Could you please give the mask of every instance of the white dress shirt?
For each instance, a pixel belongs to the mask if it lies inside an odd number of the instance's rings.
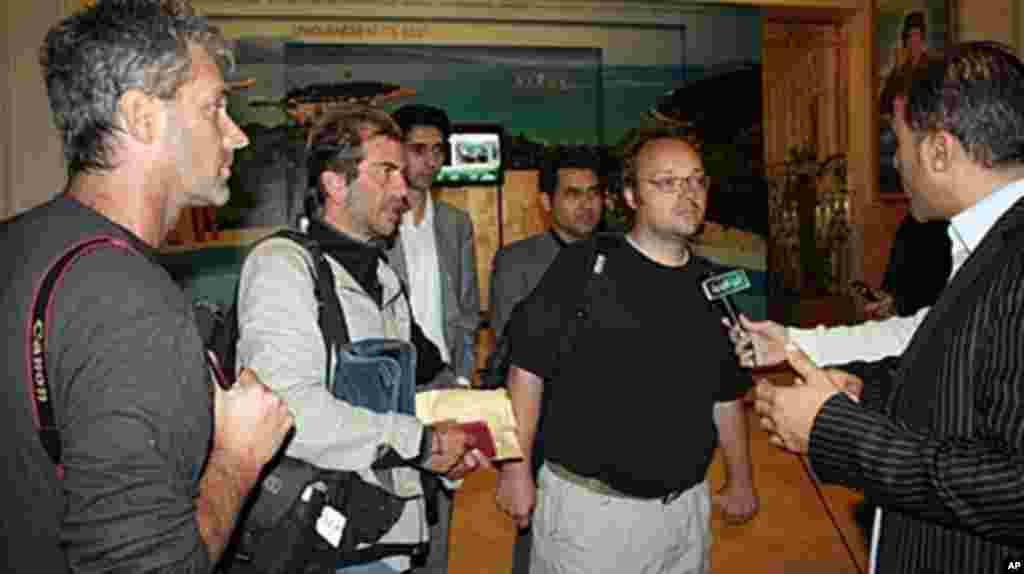
[[[885,357],[899,354],[903,352],[917,328],[923,321],[930,307],[926,307],[909,316],[896,316],[876,321],[868,321],[854,325],[828,327],[821,325],[809,329],[787,328],[787,337],[800,347],[819,365],[840,364],[859,360],[868,361],[879,360]],[[949,281],[968,257],[969,252],[955,236],[952,226],[947,231],[952,239],[952,267]]]
[[[424,218],[417,224],[412,210],[406,212],[403,216],[399,229],[399,238],[402,243],[408,277],[411,303],[414,317],[428,339],[437,346],[445,363],[451,363],[450,353],[445,342],[443,327],[444,317],[440,266],[434,229],[434,204],[429,191],[425,199]]]

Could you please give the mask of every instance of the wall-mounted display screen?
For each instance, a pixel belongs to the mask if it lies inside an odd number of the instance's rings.
[[[443,186],[480,185],[500,185],[503,179],[502,144],[502,127],[496,124],[461,124],[455,123],[449,138],[446,161],[437,177],[435,184]]]

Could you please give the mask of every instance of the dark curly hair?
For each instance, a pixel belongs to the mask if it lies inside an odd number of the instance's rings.
[[[324,171],[332,171],[343,175],[348,184],[358,178],[358,166],[366,157],[365,142],[372,136],[383,135],[398,142],[402,142],[402,130],[387,113],[379,109],[360,105],[351,105],[334,109],[320,116],[308,132],[306,150],[309,195],[305,205],[306,216],[312,218],[318,216],[324,202],[323,193],[320,187],[320,177]]]
[[[202,17],[195,14],[188,2],[181,0],[100,0],[92,6],[65,19],[49,30],[41,48],[40,59],[54,121],[63,138],[63,148],[69,174],[106,171],[114,167],[111,155],[112,139],[119,129],[117,119],[119,100],[127,91],[135,89],[162,99],[172,99],[180,86],[191,80],[191,60],[188,48],[193,45],[203,48],[222,65],[231,63],[230,54],[220,32]]]
[[[552,196],[558,188],[558,170],[563,169],[588,169],[593,171],[603,183],[604,177],[604,162],[600,153],[588,146],[556,146],[545,154],[541,168],[539,185],[542,192]]]
[[[441,132],[443,142],[447,143],[452,130],[450,121],[445,111],[436,107],[420,104],[409,104],[402,107],[392,113],[392,117],[399,126],[404,134],[408,134],[409,130],[416,126],[423,126],[434,127]]]
[[[959,140],[972,160],[988,169],[1024,163],[1024,65],[1008,47],[994,42],[969,42],[956,45],[944,51],[942,57],[930,58],[926,64],[909,71],[902,84],[902,92],[906,102],[904,119],[918,140],[931,131],[947,131]]]

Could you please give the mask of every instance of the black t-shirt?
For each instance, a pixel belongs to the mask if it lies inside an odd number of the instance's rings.
[[[69,571],[208,572],[212,565],[198,529],[195,500],[213,429],[209,375],[188,299],[156,260],[154,251],[126,230],[70,198],[61,197],[0,226],[0,247],[5,255],[0,265],[0,302],[7,316],[8,331],[3,348],[7,374],[3,387],[2,416],[7,483],[0,496],[0,528],[8,571],[57,573]],[[63,449],[64,479],[60,481],[34,427],[27,375],[25,336],[33,287],[47,265],[75,243],[101,234],[128,240],[138,252],[105,246],[71,264],[56,290],[47,349],[47,368]]]
[[[599,478],[621,491],[638,496],[653,497],[702,482],[718,439],[712,416],[714,403],[737,400],[751,387],[751,377],[739,367],[721,322],[722,312],[702,295],[699,282],[717,269],[710,261],[694,256],[684,267],[667,267],[650,260],[623,239],[608,250],[601,276],[596,276],[588,311],[561,366],[557,366],[564,328],[579,308],[591,271],[594,241],[579,242],[562,250],[531,295],[517,309],[511,324],[511,363],[545,379],[543,437],[545,459],[556,462],[581,475]]]

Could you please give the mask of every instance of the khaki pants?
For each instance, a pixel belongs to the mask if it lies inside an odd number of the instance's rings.
[[[703,482],[691,488],[667,505],[658,500],[641,500],[599,494],[561,478],[544,466],[538,478],[538,499],[533,518],[533,545],[530,566],[530,574],[705,574],[710,571],[710,497],[707,483]]]

